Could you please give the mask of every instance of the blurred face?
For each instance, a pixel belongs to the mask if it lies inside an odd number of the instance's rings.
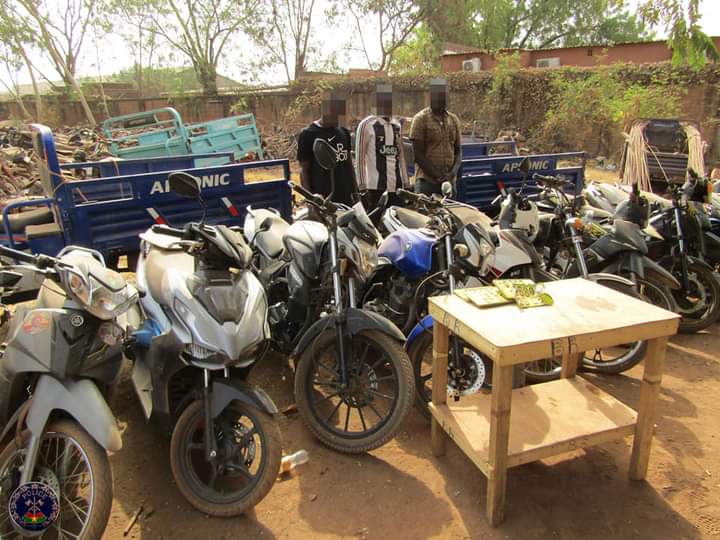
[[[447,105],[447,84],[433,84],[430,88],[430,95],[431,109],[434,111],[440,112],[445,110]]]
[[[392,117],[392,109],[393,105],[392,94],[391,92],[378,92],[376,95],[376,102],[377,114],[381,116]]]
[[[341,98],[334,98],[323,99],[321,107],[321,118],[323,126],[328,127],[335,127],[339,126],[345,114],[345,100]]]

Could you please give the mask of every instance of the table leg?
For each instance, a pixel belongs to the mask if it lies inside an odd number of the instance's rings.
[[[493,368],[491,410],[491,419],[488,464],[488,478],[486,512],[487,518],[491,526],[496,526],[503,521],[507,472],[507,461],[511,407],[513,372],[513,366],[500,366],[495,364]]]
[[[630,463],[629,477],[633,480],[641,480],[646,477],[653,434],[657,401],[659,395],[666,353],[667,336],[650,340],[644,362],[644,369],[637,420]]]
[[[448,360],[449,338],[449,332],[446,326],[442,325],[436,319],[433,329],[433,350],[432,373],[432,403],[436,405],[445,405],[447,398]],[[443,428],[433,416],[431,418],[431,449],[434,456],[444,456],[446,449],[446,445],[447,435]]]
[[[580,363],[585,353],[569,353],[563,353],[562,360],[561,378],[570,378],[575,377]]]

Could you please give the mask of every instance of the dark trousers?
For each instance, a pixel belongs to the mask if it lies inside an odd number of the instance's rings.
[[[441,184],[437,183],[431,182],[422,178],[417,178],[415,182],[415,192],[427,195],[431,195],[435,194],[442,195]]]
[[[376,226],[379,222],[382,212],[378,212],[373,213],[371,212],[377,208],[383,192],[379,190],[367,190],[362,197],[362,201],[366,211],[370,215],[371,219]],[[404,206],[403,201],[399,198],[395,192],[388,192],[389,197],[387,206]]]

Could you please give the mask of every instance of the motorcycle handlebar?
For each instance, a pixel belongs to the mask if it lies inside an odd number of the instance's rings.
[[[321,197],[311,192],[302,186],[294,183],[289,181],[290,188],[299,193],[312,204],[321,207],[325,206],[325,200]]]
[[[16,250],[2,246],[0,246],[0,255],[2,255],[20,262],[26,262],[32,264],[36,264],[37,260],[37,256]]]
[[[166,225],[152,225],[152,232],[180,238],[184,238],[185,234],[185,231],[181,229],[177,229]]]

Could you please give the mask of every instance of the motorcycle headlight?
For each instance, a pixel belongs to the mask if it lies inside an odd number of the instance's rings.
[[[69,273],[68,284],[70,291],[85,305],[89,304],[90,289],[88,284],[85,279],[78,274],[74,273]]]
[[[494,246],[484,238],[481,238],[479,244],[479,252],[484,259],[494,252]]]
[[[88,311],[100,319],[106,320],[114,318],[120,315],[129,309],[130,305],[135,301],[137,294],[126,285],[115,292],[101,282],[90,276],[90,300],[87,305]]]
[[[355,246],[359,254],[359,268],[363,275],[365,277],[369,276],[373,269],[377,264],[377,247],[368,243],[363,241],[359,242],[356,242]]]

